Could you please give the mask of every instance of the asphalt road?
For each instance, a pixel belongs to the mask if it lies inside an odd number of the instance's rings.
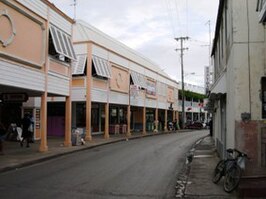
[[[101,199],[124,198],[140,199],[153,198],[174,198],[176,179],[178,172],[182,167],[185,160],[185,155],[195,141],[207,134],[207,131],[195,131],[193,132],[168,134],[143,138],[102,146],[92,149],[68,155],[28,167],[0,174],[0,199],[23,199],[62,198],[66,199],[71,198]]]

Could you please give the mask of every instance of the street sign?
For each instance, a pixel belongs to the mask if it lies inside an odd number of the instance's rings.
[[[8,103],[13,102],[13,103],[16,102],[26,102],[28,100],[28,96],[27,93],[3,93],[0,96],[0,100],[1,98],[2,102],[10,102]]]

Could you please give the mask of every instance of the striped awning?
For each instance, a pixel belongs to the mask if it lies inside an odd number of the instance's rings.
[[[57,53],[66,57],[72,60],[75,60],[76,58],[76,57],[72,43],[71,38],[70,36],[65,33],[61,30],[52,25],[50,27],[50,31],[55,49]]]
[[[78,58],[76,60],[72,62],[72,75],[83,75],[84,73],[86,63],[87,59],[87,55],[86,54],[83,54],[75,56]]]
[[[111,68],[110,63],[106,60],[102,58],[98,57],[94,55],[93,55],[92,59],[95,69],[96,72],[98,76],[109,78],[111,78]]]
[[[134,85],[136,85],[142,88],[146,89],[147,87],[146,80],[144,76],[144,75],[141,74],[133,71],[131,71],[131,77],[133,81]]]

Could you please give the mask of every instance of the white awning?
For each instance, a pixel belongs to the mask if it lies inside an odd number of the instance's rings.
[[[131,72],[131,77],[133,81],[133,84],[139,86],[140,86],[140,85],[137,73],[133,72]]]
[[[70,36],[65,33],[59,29],[54,26],[51,25],[50,27],[50,31],[55,48],[56,52],[61,55],[63,55],[68,58],[74,60],[76,59],[76,57],[73,46],[71,40]]]
[[[146,89],[147,87],[146,81],[144,75],[138,73],[133,71],[131,71],[131,75],[134,85],[136,85]]]
[[[94,55],[93,54],[92,59],[93,63],[95,68],[95,70],[98,76],[109,78],[111,78],[111,68],[110,63],[106,60],[102,58],[98,57]]]
[[[87,59],[87,55],[85,54],[81,54],[83,55],[77,55],[77,59],[76,60],[72,62],[72,75],[80,75],[84,74],[84,71]]]
[[[211,90],[211,93],[223,93],[223,94],[227,92],[226,87],[227,89],[227,74],[225,73],[223,73],[221,77],[220,77],[218,81],[215,82],[213,86],[212,86],[210,90]]]

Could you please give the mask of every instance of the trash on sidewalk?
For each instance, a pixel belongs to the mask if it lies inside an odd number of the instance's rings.
[[[72,145],[74,146],[83,145],[85,144],[84,133],[83,129],[81,128],[76,128],[72,129],[72,136],[71,141],[72,139]]]

